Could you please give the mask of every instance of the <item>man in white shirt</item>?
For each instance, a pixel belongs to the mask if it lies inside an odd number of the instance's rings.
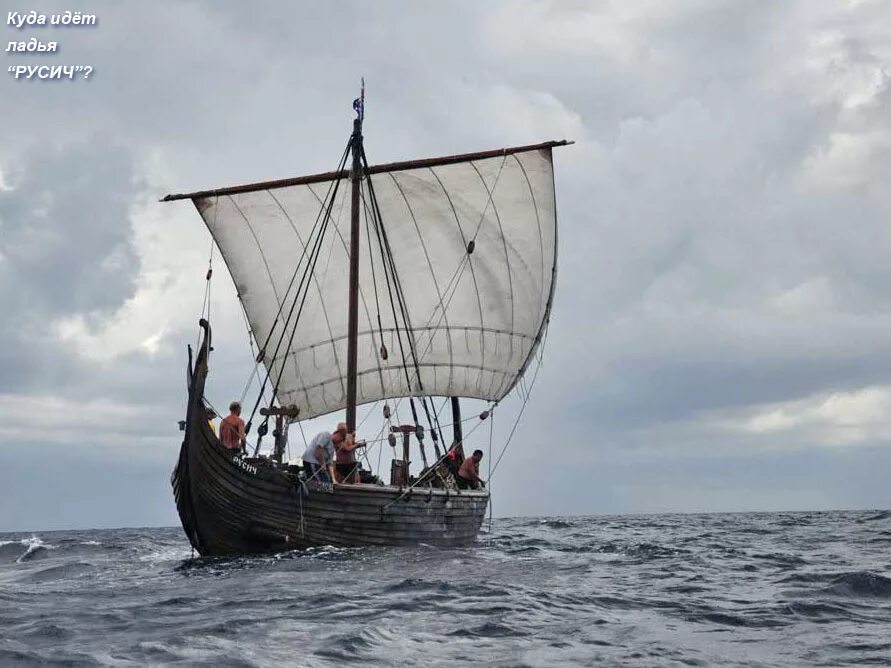
[[[333,434],[325,431],[319,433],[311,440],[302,456],[309,478],[325,482],[334,482],[334,463],[337,447],[347,436],[347,427],[345,423],[339,423]]]

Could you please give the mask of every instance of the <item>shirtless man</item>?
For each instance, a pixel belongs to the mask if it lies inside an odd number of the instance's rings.
[[[348,484],[358,484],[360,481],[355,450],[364,446],[364,442],[357,442],[354,434],[347,434],[342,442],[336,448],[336,470],[337,482]],[[341,423],[346,429],[346,425]]]
[[[478,449],[473,452],[471,457],[466,458],[459,468],[456,480],[459,489],[478,489],[482,486],[482,482],[479,477],[479,464],[483,456],[483,452]]]
[[[245,431],[245,422],[240,418],[241,410],[241,405],[238,401],[234,401],[229,406],[230,414],[220,422],[220,440],[225,448],[235,450],[241,450],[244,446],[246,440]]]

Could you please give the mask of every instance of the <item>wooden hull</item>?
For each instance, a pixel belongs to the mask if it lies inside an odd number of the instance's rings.
[[[206,369],[206,343],[197,358],[191,385],[185,436],[172,482],[178,510],[185,532],[194,548],[202,555],[231,555],[265,553],[323,545],[346,546],[382,546],[428,544],[446,546],[466,546],[475,540],[486,512],[489,496],[487,491],[451,490],[416,488],[408,494],[395,486],[304,484],[276,468],[243,458],[239,453],[225,449],[207,426],[202,399]]]

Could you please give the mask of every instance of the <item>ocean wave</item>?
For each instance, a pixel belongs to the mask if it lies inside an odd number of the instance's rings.
[[[769,628],[786,625],[786,622],[768,615],[763,614],[759,615],[748,613],[739,613],[724,611],[704,611],[689,615],[688,619],[693,622],[700,623],[716,624],[722,626],[757,628]]]
[[[514,628],[505,624],[494,622],[486,622],[480,625],[456,630],[446,634],[450,636],[461,636],[483,638],[491,638],[522,637],[528,635],[527,632]]]
[[[14,562],[21,563],[33,561],[49,557],[51,550],[53,558],[114,557],[123,551],[142,552],[134,546],[126,546],[110,544],[96,540],[82,540],[54,535],[52,543],[46,542],[40,535],[33,535],[27,538],[21,538],[0,541],[0,565],[4,562]]]
[[[891,578],[869,571],[858,571],[856,572],[830,573],[822,572],[796,573],[783,578],[780,582],[784,584],[797,585],[800,589],[796,592],[801,595],[818,596],[828,596],[850,598],[891,598]]]
[[[366,656],[374,649],[391,643],[399,639],[399,635],[386,628],[374,628],[364,627],[337,634],[331,638],[330,646],[318,653],[322,656],[338,659],[344,661],[349,661]]]
[[[30,572],[27,577],[27,580],[33,582],[47,582],[72,579],[87,573],[95,572],[96,567],[90,564],[81,562],[67,562]]]
[[[794,601],[785,605],[783,609],[784,613],[807,618],[816,621],[829,621],[833,622],[843,619],[849,618],[851,611],[846,607],[837,603],[801,601]]]
[[[792,554],[780,553],[758,553],[750,555],[755,559],[770,562],[778,566],[793,568],[806,565],[808,562],[800,556]]]
[[[842,574],[833,579],[829,586],[822,591],[830,595],[844,597],[852,597],[891,598],[891,578],[870,572],[855,572]]]
[[[70,638],[74,635],[72,631],[56,624],[42,624],[36,626],[25,633],[25,636],[33,640],[37,639],[42,640],[47,640],[57,642]]]
[[[173,546],[151,551],[147,553],[138,555],[137,559],[142,562],[154,563],[165,562],[176,562],[191,558],[193,552],[190,547],[180,546]]]
[[[29,538],[24,538],[16,540],[12,540],[0,541],[0,562],[11,557],[15,563],[22,563],[37,559],[44,555],[50,550],[55,550],[57,546],[45,543],[39,536],[33,535]]]
[[[458,587],[454,584],[443,581],[430,581],[419,578],[407,578],[383,587],[382,593],[424,592],[436,591],[443,593],[447,593],[459,591]]]
[[[526,518],[494,522],[487,538],[471,548],[321,548],[256,557],[194,558],[181,529],[48,532],[0,535],[0,622],[5,630],[0,665],[73,664],[331,665],[335,663],[460,665],[469,661],[495,665],[782,665],[787,666],[887,664],[891,604],[891,565],[886,548],[891,529],[875,510],[862,513],[757,514],[599,518]]]

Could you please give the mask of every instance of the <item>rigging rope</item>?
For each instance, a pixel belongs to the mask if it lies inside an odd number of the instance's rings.
[[[296,278],[307,249],[309,246],[309,241],[315,232],[325,210],[325,203],[332,194],[332,189],[336,190],[342,178],[338,177],[330,182],[325,197],[321,202],[319,212],[307,238],[307,242],[304,246],[300,257],[297,263],[285,293],[280,302],[278,311],[262,346],[259,346],[261,353],[265,353],[266,348],[279,321],[290,291]],[[338,165],[337,173],[340,174],[344,168],[351,146],[351,140],[349,140],[346,146]],[[257,360],[258,364],[263,360]]]
[[[245,323],[247,333],[252,357],[252,368],[239,399],[239,403],[243,403],[249,391],[251,383],[256,379],[258,386],[262,383],[258,369],[259,364],[256,360],[259,352],[255,352],[254,343],[254,339],[251,326],[242,303],[241,308],[242,316]]]
[[[438,419],[432,420],[426,398],[423,394],[423,385],[418,357],[405,298],[388,237],[383,222],[365,154],[362,147],[361,155],[372,206],[373,220],[384,265],[384,273],[387,280],[388,292],[403,364],[406,375],[407,389],[411,392],[412,386],[408,373],[408,364],[399,330],[399,324],[390,283],[390,275],[399,307],[417,380],[417,387],[430,432],[434,442],[434,448],[438,459],[440,455],[438,441],[444,441]],[[409,399],[415,426],[419,425],[413,396]],[[419,429],[418,436],[420,442],[422,437]],[[434,421],[437,425],[434,432]]]
[[[486,483],[486,487],[489,492],[489,502],[488,507],[489,511],[488,522],[488,533],[491,534],[492,516],[493,512],[492,493],[491,483],[493,470],[492,467],[492,457],[491,459],[494,424],[494,414],[490,416],[489,433],[487,458],[488,460],[488,473]]]
[[[280,301],[278,310],[274,318],[269,331],[262,345],[258,344],[259,351],[255,357],[253,367],[249,375],[242,398],[246,395],[252,379],[251,375],[256,375],[259,383],[258,365],[265,361],[267,347],[277,326],[281,320],[282,313],[309,247],[309,243],[316,231],[321,219],[322,225],[312,251],[317,254],[320,242],[329,221],[331,210],[341,178],[339,177],[331,182],[318,214],[296,265],[284,295]],[[277,356],[282,343],[305,281],[308,275],[309,259],[302,275],[286,318],[273,355],[273,362]],[[264,398],[266,387],[272,371],[272,362],[268,365],[255,402],[246,426],[246,436],[250,431],[252,422],[260,403]],[[347,144],[339,162],[337,173],[340,174],[344,168],[351,144],[351,139]],[[255,448],[255,455],[259,450],[260,442],[268,427],[268,416],[258,430],[259,439]],[[281,370],[270,400],[274,402],[277,396],[278,383],[282,375]],[[328,203],[327,210],[325,204],[326,200]],[[283,372],[284,360],[281,367]]]
[[[202,301],[201,318],[205,319],[210,323],[210,293],[212,273],[212,265],[215,243],[211,236],[208,264],[208,269],[205,278],[205,289]],[[199,324],[197,331],[195,348],[196,352],[199,349],[202,330]]]
[[[295,291],[294,298],[285,321],[270,362],[266,367],[267,371],[260,389],[260,393],[255,403],[246,427],[246,434],[249,430],[266,386],[271,376],[272,366],[277,358],[299,300],[300,308],[297,313],[295,324],[291,331],[286,350],[290,350],[297,329],[296,324],[302,312],[309,290],[309,280],[315,269],[321,247],[321,243],[331,219],[331,213],[342,178],[338,176],[329,188],[329,192],[326,208],[324,199],[320,215],[322,219],[321,224],[311,249],[306,266]],[[272,401],[276,400],[279,386],[282,378],[285,364],[284,359],[272,392]],[[258,356],[258,362],[265,359],[266,348],[271,336],[273,327]],[[348,144],[337,173],[341,174],[352,140]],[[309,245],[312,233],[304,246],[304,252],[298,262],[298,269]],[[278,322],[284,302],[274,323]],[[297,274],[296,269],[291,283]],[[263,424],[268,424],[268,417]]]
[[[506,441],[497,459],[491,469],[490,478],[497,469],[513,437],[531,395],[531,391],[543,362],[543,351],[545,346],[547,335],[547,329],[545,329],[537,355],[537,365],[534,373],[524,398],[519,412]]]

